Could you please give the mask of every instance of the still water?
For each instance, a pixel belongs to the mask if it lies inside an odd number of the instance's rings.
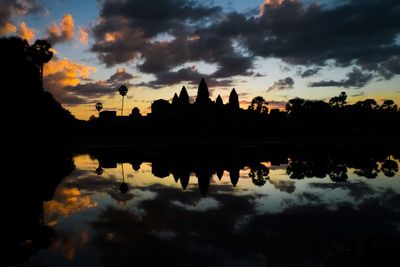
[[[399,161],[391,155],[348,160],[339,157],[285,158],[276,161],[220,161],[213,159],[201,162],[185,158],[180,160],[160,159],[148,161],[137,158],[122,158],[83,154],[77,154],[72,157],[74,167],[56,187],[53,196],[43,203],[40,224],[46,226],[51,233],[47,243],[29,256],[20,265],[33,266],[150,266],[161,263],[167,266],[398,266],[400,226],[400,179],[398,169]],[[32,240],[26,240],[21,246],[29,244]]]

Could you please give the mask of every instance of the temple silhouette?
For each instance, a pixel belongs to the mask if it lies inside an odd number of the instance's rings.
[[[2,82],[4,99],[8,99],[0,107],[0,116],[4,131],[2,135],[8,138],[28,137],[41,142],[76,143],[81,144],[113,142],[141,144],[144,138],[166,143],[174,139],[195,143],[208,142],[213,139],[225,140],[234,144],[245,141],[249,143],[269,142],[274,141],[291,142],[295,139],[305,144],[322,143],[328,144],[361,142],[368,143],[379,141],[382,145],[397,143],[397,137],[400,132],[400,111],[394,100],[386,99],[380,105],[375,99],[367,99],[351,104],[347,103],[347,94],[343,92],[327,101],[297,98],[289,99],[284,110],[269,109],[269,102],[262,96],[254,97],[247,108],[241,107],[238,94],[234,88],[230,93],[228,102],[224,103],[220,94],[212,101],[205,78],[200,81],[196,97],[193,102],[184,85],[179,93],[174,94],[171,101],[163,99],[153,101],[150,114],[143,116],[137,107],[133,108],[129,116],[123,116],[124,99],[129,89],[123,84],[117,91],[122,97],[121,117],[114,111],[102,111],[103,107],[102,103],[98,103],[94,106],[99,113],[98,117],[94,116],[88,121],[78,120],[43,88],[43,65],[50,61],[53,55],[50,43],[41,39],[31,45],[20,37],[0,38],[1,67],[3,76]]]

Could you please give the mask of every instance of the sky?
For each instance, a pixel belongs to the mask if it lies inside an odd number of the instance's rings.
[[[152,101],[163,98],[169,100],[186,85],[190,96],[196,97],[198,83],[203,77],[207,80],[213,101],[219,94],[227,102],[230,91],[235,88],[239,95],[241,106],[246,109],[254,96],[263,96],[269,103],[269,108],[282,108],[289,99],[296,97],[327,100],[343,91],[347,93],[349,103],[373,97],[379,102],[385,99],[394,99],[400,105],[400,1],[393,0],[205,0],[0,0],[0,36],[18,35],[33,43],[37,39],[47,39],[53,46],[55,56],[44,68],[44,88],[49,92],[79,119],[86,119],[96,114],[95,103],[102,102],[105,110],[120,110],[122,99],[118,92],[119,85],[126,85],[129,89],[124,109],[127,116],[132,108],[138,107],[144,115],[149,112]]]

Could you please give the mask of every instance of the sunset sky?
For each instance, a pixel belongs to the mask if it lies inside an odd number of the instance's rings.
[[[45,88],[79,119],[87,119],[96,112],[94,103],[102,102],[105,109],[116,110],[120,108],[121,98],[116,89],[124,83],[129,89],[125,107],[128,114],[133,107],[139,107],[142,113],[148,113],[152,101],[162,98],[169,99],[185,85],[192,97],[196,95],[197,85],[203,76],[208,82],[212,99],[220,94],[226,103],[231,88],[236,88],[243,108],[247,108],[252,98],[261,95],[270,102],[270,107],[283,107],[287,100],[294,97],[327,100],[343,91],[347,93],[350,102],[370,98],[378,100],[393,99],[400,105],[400,0],[264,0],[149,0],[0,0],[0,36],[19,35],[29,40],[46,39],[53,44],[55,56],[45,67]]]

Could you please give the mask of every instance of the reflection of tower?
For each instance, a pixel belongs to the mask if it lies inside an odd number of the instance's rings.
[[[122,176],[122,180],[123,179],[121,184],[119,188],[121,193],[124,194],[128,192],[129,190],[128,184],[126,182],[125,184],[124,177],[124,172],[123,163],[121,163]]]
[[[240,169],[236,167],[231,167],[229,170],[231,182],[234,187],[236,187],[237,184],[239,180],[240,174]]]
[[[224,172],[225,171],[221,168],[216,170],[216,174],[219,180],[221,180],[223,176]]]
[[[179,178],[181,185],[184,190],[186,190],[187,187],[189,183],[190,176],[190,172],[185,171],[181,171],[183,172],[179,175]]]
[[[210,180],[212,176],[212,173],[207,170],[201,170],[196,173],[196,174],[198,178],[198,185],[201,193],[203,197],[205,197],[208,191],[209,186],[210,184]]]

